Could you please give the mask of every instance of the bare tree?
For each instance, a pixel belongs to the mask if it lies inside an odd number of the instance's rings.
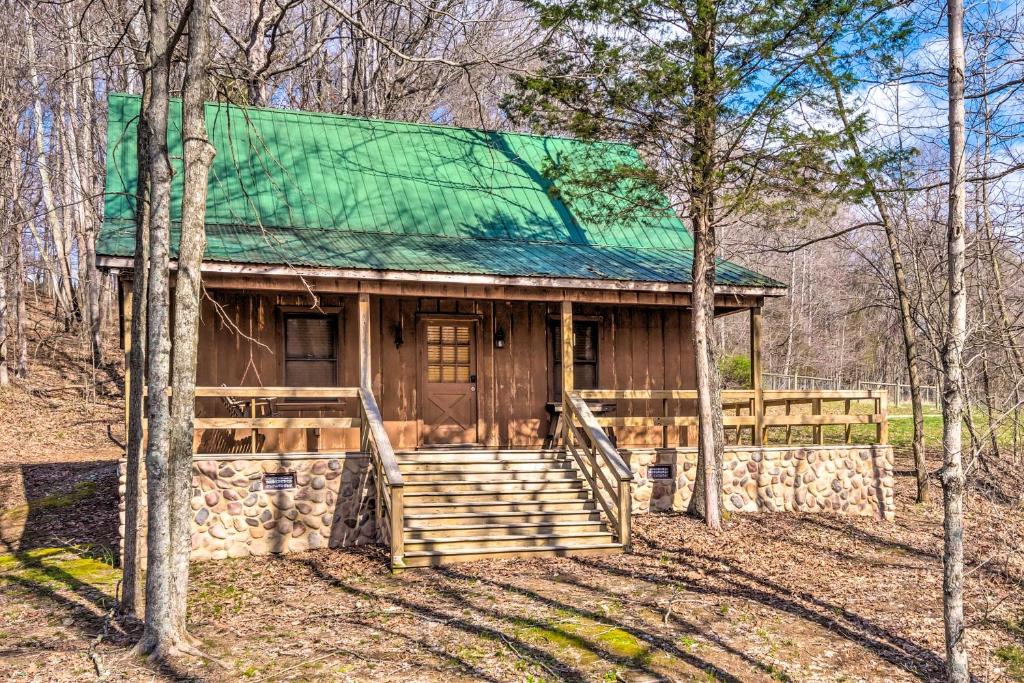
[[[201,264],[206,245],[205,223],[208,175],[216,152],[208,139],[205,120],[205,94],[210,63],[209,0],[193,0],[188,19],[188,49],[182,100],[182,136],[184,148],[184,166],[180,240],[175,287],[174,363],[173,367],[169,449],[170,507],[171,622],[179,648],[190,640],[186,630],[186,616],[189,556],[191,549],[191,511],[189,505],[192,471],[196,373],[201,304]]]
[[[948,79],[949,167],[948,212],[946,237],[948,310],[942,357],[944,377],[943,396],[943,440],[944,462],[940,477],[942,483],[944,504],[943,601],[948,680],[952,683],[965,683],[969,680],[963,598],[964,586],[964,517],[965,477],[963,463],[963,355],[967,329],[967,295],[965,282],[966,176],[964,87],[965,83],[965,58],[963,29],[964,13],[962,0],[949,0],[947,7],[949,59]]]
[[[151,90],[146,112],[148,131],[145,156],[139,162],[146,164],[149,187],[149,218],[150,250],[147,301],[147,340],[146,349],[149,408],[146,459],[147,493],[147,549],[145,630],[138,646],[139,651],[156,659],[165,659],[179,654],[181,645],[172,607],[173,566],[171,560],[171,475],[168,464],[170,343],[169,314],[170,304],[169,277],[171,170],[167,138],[170,97],[169,87],[171,40],[168,0],[147,0],[148,38],[147,65]]]

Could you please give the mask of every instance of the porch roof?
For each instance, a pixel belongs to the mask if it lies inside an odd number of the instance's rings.
[[[580,192],[563,180],[551,180],[556,168],[644,168],[636,150],[627,145],[282,110],[250,108],[208,103],[207,124],[217,155],[210,174],[207,208],[208,247],[204,258],[214,262],[437,273],[689,284],[693,241],[665,198],[639,181],[621,184],[622,193]],[[137,166],[135,138],[140,99],[135,96],[110,96],[104,222],[96,249],[101,257],[130,257],[134,251],[134,212]],[[720,262],[717,282],[734,287],[782,288],[783,284],[736,264]],[[172,224],[178,222],[182,186],[179,102],[171,108],[170,154],[176,172],[172,186]],[[643,211],[625,207],[638,202],[650,208]]]

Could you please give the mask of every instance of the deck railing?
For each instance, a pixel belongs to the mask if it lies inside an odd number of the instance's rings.
[[[264,430],[307,429],[360,429],[360,449],[370,457],[375,495],[375,519],[381,540],[389,547],[392,568],[404,567],[404,522],[403,479],[378,406],[371,390],[350,387],[247,387],[203,386],[195,388],[196,399],[220,398],[231,415],[227,417],[195,417],[193,424],[194,430],[250,430],[250,452],[259,453],[259,431]],[[282,417],[280,412],[343,412],[346,407],[342,399],[359,398],[359,417],[335,415],[314,417],[298,416]]]
[[[887,392],[860,390],[810,391],[776,391],[722,390],[723,426],[729,430],[736,430],[738,443],[741,431],[750,430],[752,446],[768,443],[769,429],[785,428],[785,443],[792,444],[794,427],[811,427],[811,444],[824,444],[823,427],[831,425],[844,426],[843,443],[851,443],[853,425],[871,424],[875,426],[874,444],[886,444],[888,439]],[[696,390],[598,390],[577,390],[570,395],[583,401],[604,400],[660,402],[660,414],[635,415],[594,418],[595,423],[603,428],[628,427],[693,427],[699,423],[692,405],[683,413],[682,402],[697,401]],[[853,412],[866,403],[872,412]],[[809,411],[793,412],[794,407],[809,406]]]
[[[628,553],[631,546],[631,508],[632,500],[631,489],[632,473],[588,406],[584,401],[570,392],[568,403],[563,409],[563,439],[568,451],[577,462],[597,500],[606,514],[619,542]]]
[[[374,474],[376,509],[376,526],[384,543],[389,546],[392,570],[404,568],[404,482],[389,439],[386,432],[380,411],[372,392],[366,389],[360,390],[362,424],[361,435],[361,449],[370,455]]]

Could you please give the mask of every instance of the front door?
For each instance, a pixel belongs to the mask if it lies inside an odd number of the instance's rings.
[[[420,373],[421,377],[420,407],[421,440],[424,445],[459,444],[472,444],[477,442],[477,422],[476,347],[475,321],[470,319],[456,319],[431,318],[421,320],[420,337],[422,348]]]

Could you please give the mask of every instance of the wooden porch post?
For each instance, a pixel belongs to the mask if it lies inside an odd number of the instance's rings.
[[[570,436],[569,419],[569,392],[573,391],[574,377],[574,343],[572,302],[564,299],[561,304],[561,353],[562,411],[559,417],[563,441],[563,445],[568,448]]]
[[[754,400],[753,404],[755,421],[752,443],[756,446],[763,446],[764,430],[764,409],[762,379],[762,368],[761,345],[763,320],[761,306],[755,306],[750,309],[750,347],[751,369],[751,385],[754,395]]]
[[[121,297],[122,316],[121,314],[122,325],[121,336],[124,355],[124,420],[126,439],[128,430],[130,405],[131,398],[130,389],[131,378],[130,365],[133,294],[132,288],[126,287],[124,282],[119,280],[119,289]]]
[[[562,367],[562,391],[563,410],[568,401],[568,393],[572,391],[574,386],[574,337],[572,301],[562,301],[561,308]]]
[[[365,293],[359,293],[358,300],[359,371],[360,388],[372,393],[371,343],[370,336],[370,312],[369,295]]]

